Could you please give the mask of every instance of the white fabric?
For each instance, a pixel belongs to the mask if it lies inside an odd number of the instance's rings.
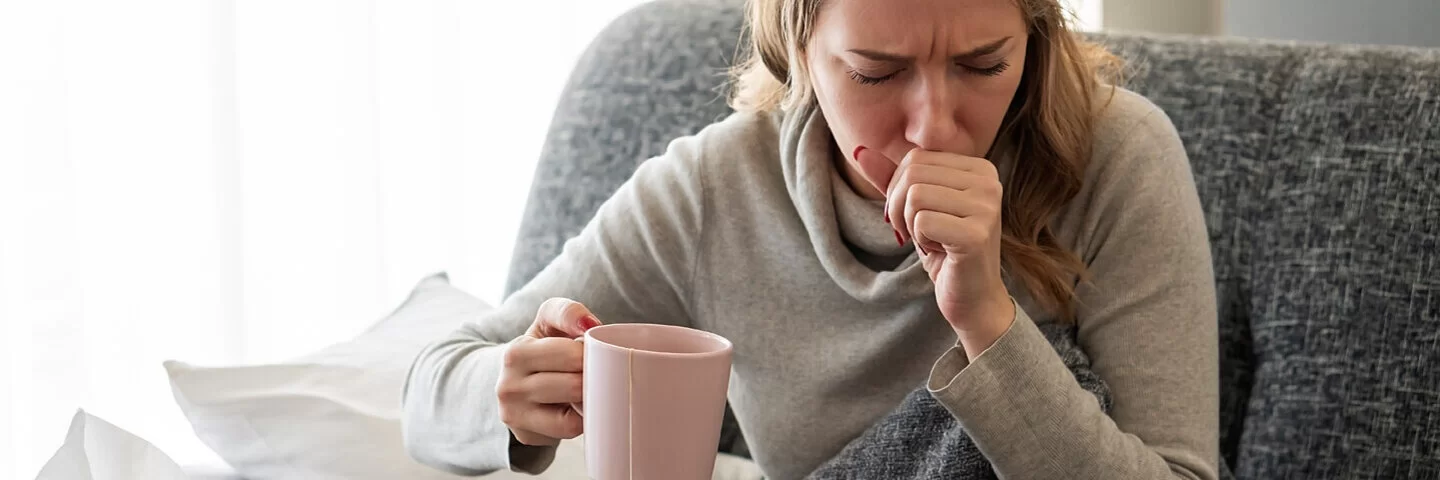
[[[37,480],[187,480],[187,476],[173,460],[148,442],[110,423],[79,409],[74,415],[63,444],[39,472]]]
[[[423,280],[399,309],[358,337],[288,362],[254,366],[200,367],[176,361],[166,362],[175,398],[201,439],[246,478],[372,478],[445,479],[460,478],[417,464],[406,455],[402,442],[399,419],[400,392],[411,360],[424,344],[457,326],[466,319],[490,309],[485,303],[455,288],[442,273]]]
[[[74,415],[64,442],[42,469],[36,480],[230,480],[242,478],[229,467],[214,465],[184,469],[149,442],[83,410]],[[532,476],[508,472],[501,472],[484,477],[488,480],[562,480],[584,478],[582,438],[564,442],[557,452],[556,463],[544,475]],[[763,477],[754,463],[742,458],[723,454],[717,458],[713,480],[761,480]],[[372,478],[379,480],[388,478],[377,473],[347,478],[354,479]],[[428,476],[404,478],[433,478]]]

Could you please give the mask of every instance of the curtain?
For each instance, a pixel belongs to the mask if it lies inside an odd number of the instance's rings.
[[[201,364],[257,363],[289,358],[353,336],[397,306],[415,282],[431,272],[447,271],[458,286],[490,302],[498,302],[535,159],[566,74],[588,42],[607,22],[640,0],[564,0],[557,2],[502,2],[446,0],[0,0],[0,389],[0,478],[31,478],[62,440],[70,414],[83,407],[149,440],[181,462],[210,455],[195,439],[175,405],[160,363],[168,358]]]
[[[1102,28],[1103,18],[1103,0],[1061,0],[1062,7],[1068,12],[1072,19],[1071,28],[1082,31],[1097,31]]]

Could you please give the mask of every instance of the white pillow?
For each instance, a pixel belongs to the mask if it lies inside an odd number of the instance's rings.
[[[178,464],[151,444],[137,436],[80,409],[73,417],[64,442],[37,475],[36,480],[185,480],[186,476]]]
[[[417,463],[405,453],[399,421],[401,390],[412,360],[424,346],[458,327],[462,323],[492,309],[482,301],[452,286],[443,272],[422,280],[399,308],[358,337],[286,363],[259,366],[199,367],[176,361],[165,362],[175,398],[201,440],[246,478],[363,479],[464,479]],[[563,442],[555,463],[541,478],[563,479],[584,478],[583,453],[578,441]],[[538,478],[502,472],[486,478]]]

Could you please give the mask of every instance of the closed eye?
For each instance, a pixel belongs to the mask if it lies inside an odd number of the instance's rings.
[[[850,78],[864,85],[873,85],[882,83],[893,78],[903,71],[903,69],[883,76],[877,77],[866,76],[854,70],[849,70],[848,74]]]
[[[966,65],[962,65],[966,70],[976,74],[987,76],[998,76],[1010,67],[1008,62],[1003,61],[990,67],[983,68],[979,68]]]

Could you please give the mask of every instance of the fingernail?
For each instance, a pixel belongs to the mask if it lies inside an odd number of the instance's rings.
[[[852,159],[854,159],[858,162],[858,158],[861,153],[866,148],[862,145],[856,147],[852,154]]]
[[[892,230],[895,234],[897,241],[897,242],[900,246],[904,246],[904,242],[898,230]]]
[[[588,329],[600,326],[601,324],[598,319],[591,315],[587,315],[582,318],[582,327],[588,330]]]
[[[890,218],[888,214],[888,202],[884,213],[884,221],[886,224],[890,224]]]

